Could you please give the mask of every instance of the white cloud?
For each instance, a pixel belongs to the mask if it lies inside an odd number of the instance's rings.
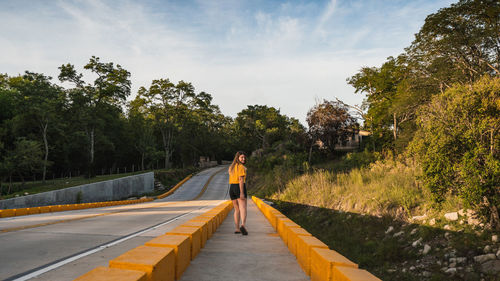
[[[389,43],[386,39],[372,43],[365,38],[374,36],[374,24],[350,26],[348,14],[358,12],[351,7],[341,7],[343,3],[332,0],[321,8],[309,3],[296,7],[291,3],[270,6],[248,7],[246,1],[200,1],[193,7],[181,7],[179,3],[155,2],[153,8],[142,2],[129,0],[116,2],[92,0],[88,1],[60,1],[55,5],[45,5],[34,1],[6,8],[0,2],[0,25],[6,27],[0,30],[0,71],[15,75],[26,70],[41,72],[57,78],[58,72],[57,67],[70,61],[80,70],[92,55],[100,56],[103,61],[112,61],[121,65],[132,73],[133,97],[138,86],[149,86],[152,79],[167,77],[174,81],[183,80],[192,82],[198,91],[206,91],[214,95],[214,102],[220,106],[223,113],[234,116],[249,104],[266,104],[280,108],[283,113],[295,117],[304,122],[306,111],[315,104],[315,99],[339,97],[349,103],[360,103],[363,97],[353,94],[353,89],[344,81],[365,65],[380,65],[388,55],[397,55],[408,42],[408,38],[399,39],[404,34],[416,32],[415,20],[404,23],[405,10],[395,17],[400,27],[394,30],[388,29],[386,37],[395,36]],[[422,8],[413,17],[422,21],[428,11]],[[389,26],[395,23],[385,18],[376,20]],[[409,25],[413,30],[405,30]]]

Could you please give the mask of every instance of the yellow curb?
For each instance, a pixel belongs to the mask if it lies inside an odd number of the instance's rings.
[[[266,204],[259,198],[252,196],[252,200],[263,214],[277,231],[281,237],[283,241],[288,247],[291,253],[295,255],[299,264],[306,274],[310,276],[312,281],[331,281],[335,280],[348,281],[379,281],[381,280],[365,270],[357,269],[358,265],[349,260],[337,252],[328,248],[328,246],[305,230],[274,208]]]

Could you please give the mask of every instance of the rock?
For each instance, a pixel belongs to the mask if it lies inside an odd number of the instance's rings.
[[[415,266],[412,266],[408,269],[412,271],[416,269]]]
[[[425,277],[431,277],[432,275],[432,273],[427,271],[425,271],[421,274]]]
[[[459,215],[461,216],[465,216],[466,215],[466,211],[464,209],[460,209],[458,212]]]
[[[460,225],[463,225],[465,222],[462,218],[459,222]]]
[[[25,197],[26,195],[30,195],[29,194],[28,192],[24,192]]]
[[[463,280],[472,281],[479,281],[480,279],[480,278],[479,274],[478,274],[474,272],[468,272],[464,275]]]
[[[385,234],[387,234],[393,231],[394,229],[394,227],[393,226],[389,226],[389,227],[385,232]]]
[[[491,237],[492,241],[493,242],[498,242],[498,235],[492,235],[492,239]]]
[[[481,255],[477,256],[474,257],[474,261],[478,263],[483,263],[489,260],[493,260],[496,259],[496,258],[495,254],[490,253],[490,254]]]
[[[449,266],[451,268],[455,268],[457,266],[456,263],[450,263]]]
[[[456,250],[454,249],[452,249],[449,254],[449,257],[453,258],[456,257]]]
[[[19,194],[16,194],[15,197],[19,197]]]
[[[429,220],[429,225],[433,226],[434,225],[436,224],[436,219],[435,218],[431,218],[433,219]]]
[[[428,254],[431,249],[431,245],[430,247],[427,243],[426,245],[425,243],[424,248],[422,253],[425,255]]]
[[[418,230],[419,229],[415,228],[409,233],[412,235],[414,235]]]
[[[484,253],[487,254],[492,252],[491,247],[492,246],[486,245],[483,250]]]
[[[446,230],[451,230],[451,229],[450,225],[445,225],[443,228]]]
[[[402,271],[404,273],[406,273],[407,269],[405,268],[403,268]]]
[[[144,196],[139,199],[147,199],[147,196]]]
[[[457,271],[457,269],[455,268],[447,268],[449,269],[445,270],[445,274],[446,273],[454,275]]]
[[[451,237],[451,233],[449,232],[445,232],[444,236],[446,239],[450,239]]]
[[[462,264],[464,263],[468,260],[467,259],[466,257],[459,257],[453,258],[455,257],[451,258],[450,257],[449,262],[452,263]]]
[[[454,221],[458,220],[458,213],[456,212],[450,212],[452,213],[447,213],[443,216],[448,220],[450,221]]]
[[[425,214],[421,216],[416,216],[412,217],[412,220],[415,221],[421,221],[427,218],[427,215]]]
[[[499,260],[500,258],[500,248],[496,253],[496,256]]]
[[[127,200],[135,200],[139,198],[136,197],[131,197],[127,198]]]
[[[419,239],[413,242],[412,245],[414,247],[416,247],[421,244],[422,238],[419,238]]]
[[[473,210],[469,209],[467,209],[466,214],[467,212],[467,216],[471,217],[469,216],[475,216],[476,214],[477,213]]]
[[[482,273],[491,274],[496,274],[500,272],[500,260],[489,260],[491,261],[487,261],[482,264],[480,269]]]
[[[394,237],[398,237],[404,234],[404,231],[401,231],[396,233],[392,236]]]
[[[467,222],[470,225],[478,225],[480,224],[480,220],[476,218],[470,217],[468,217]]]
[[[394,269],[387,269],[387,272],[392,273],[396,272],[396,270]]]

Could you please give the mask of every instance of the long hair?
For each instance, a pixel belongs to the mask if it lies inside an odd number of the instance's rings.
[[[243,151],[239,151],[237,152],[236,153],[234,159],[232,163],[229,168],[229,173],[232,173],[236,164],[240,164],[244,165],[240,162],[239,157],[242,155],[246,155]]]

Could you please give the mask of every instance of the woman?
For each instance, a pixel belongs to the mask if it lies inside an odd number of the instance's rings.
[[[246,162],[246,156],[243,151],[238,151],[235,156],[233,161],[229,168],[229,183],[230,185],[229,194],[234,206],[234,220],[236,228],[235,234],[247,235],[248,233],[245,227],[247,211],[247,193],[245,181],[246,181],[246,168],[244,165]],[[240,223],[240,217],[241,219],[241,226]]]

